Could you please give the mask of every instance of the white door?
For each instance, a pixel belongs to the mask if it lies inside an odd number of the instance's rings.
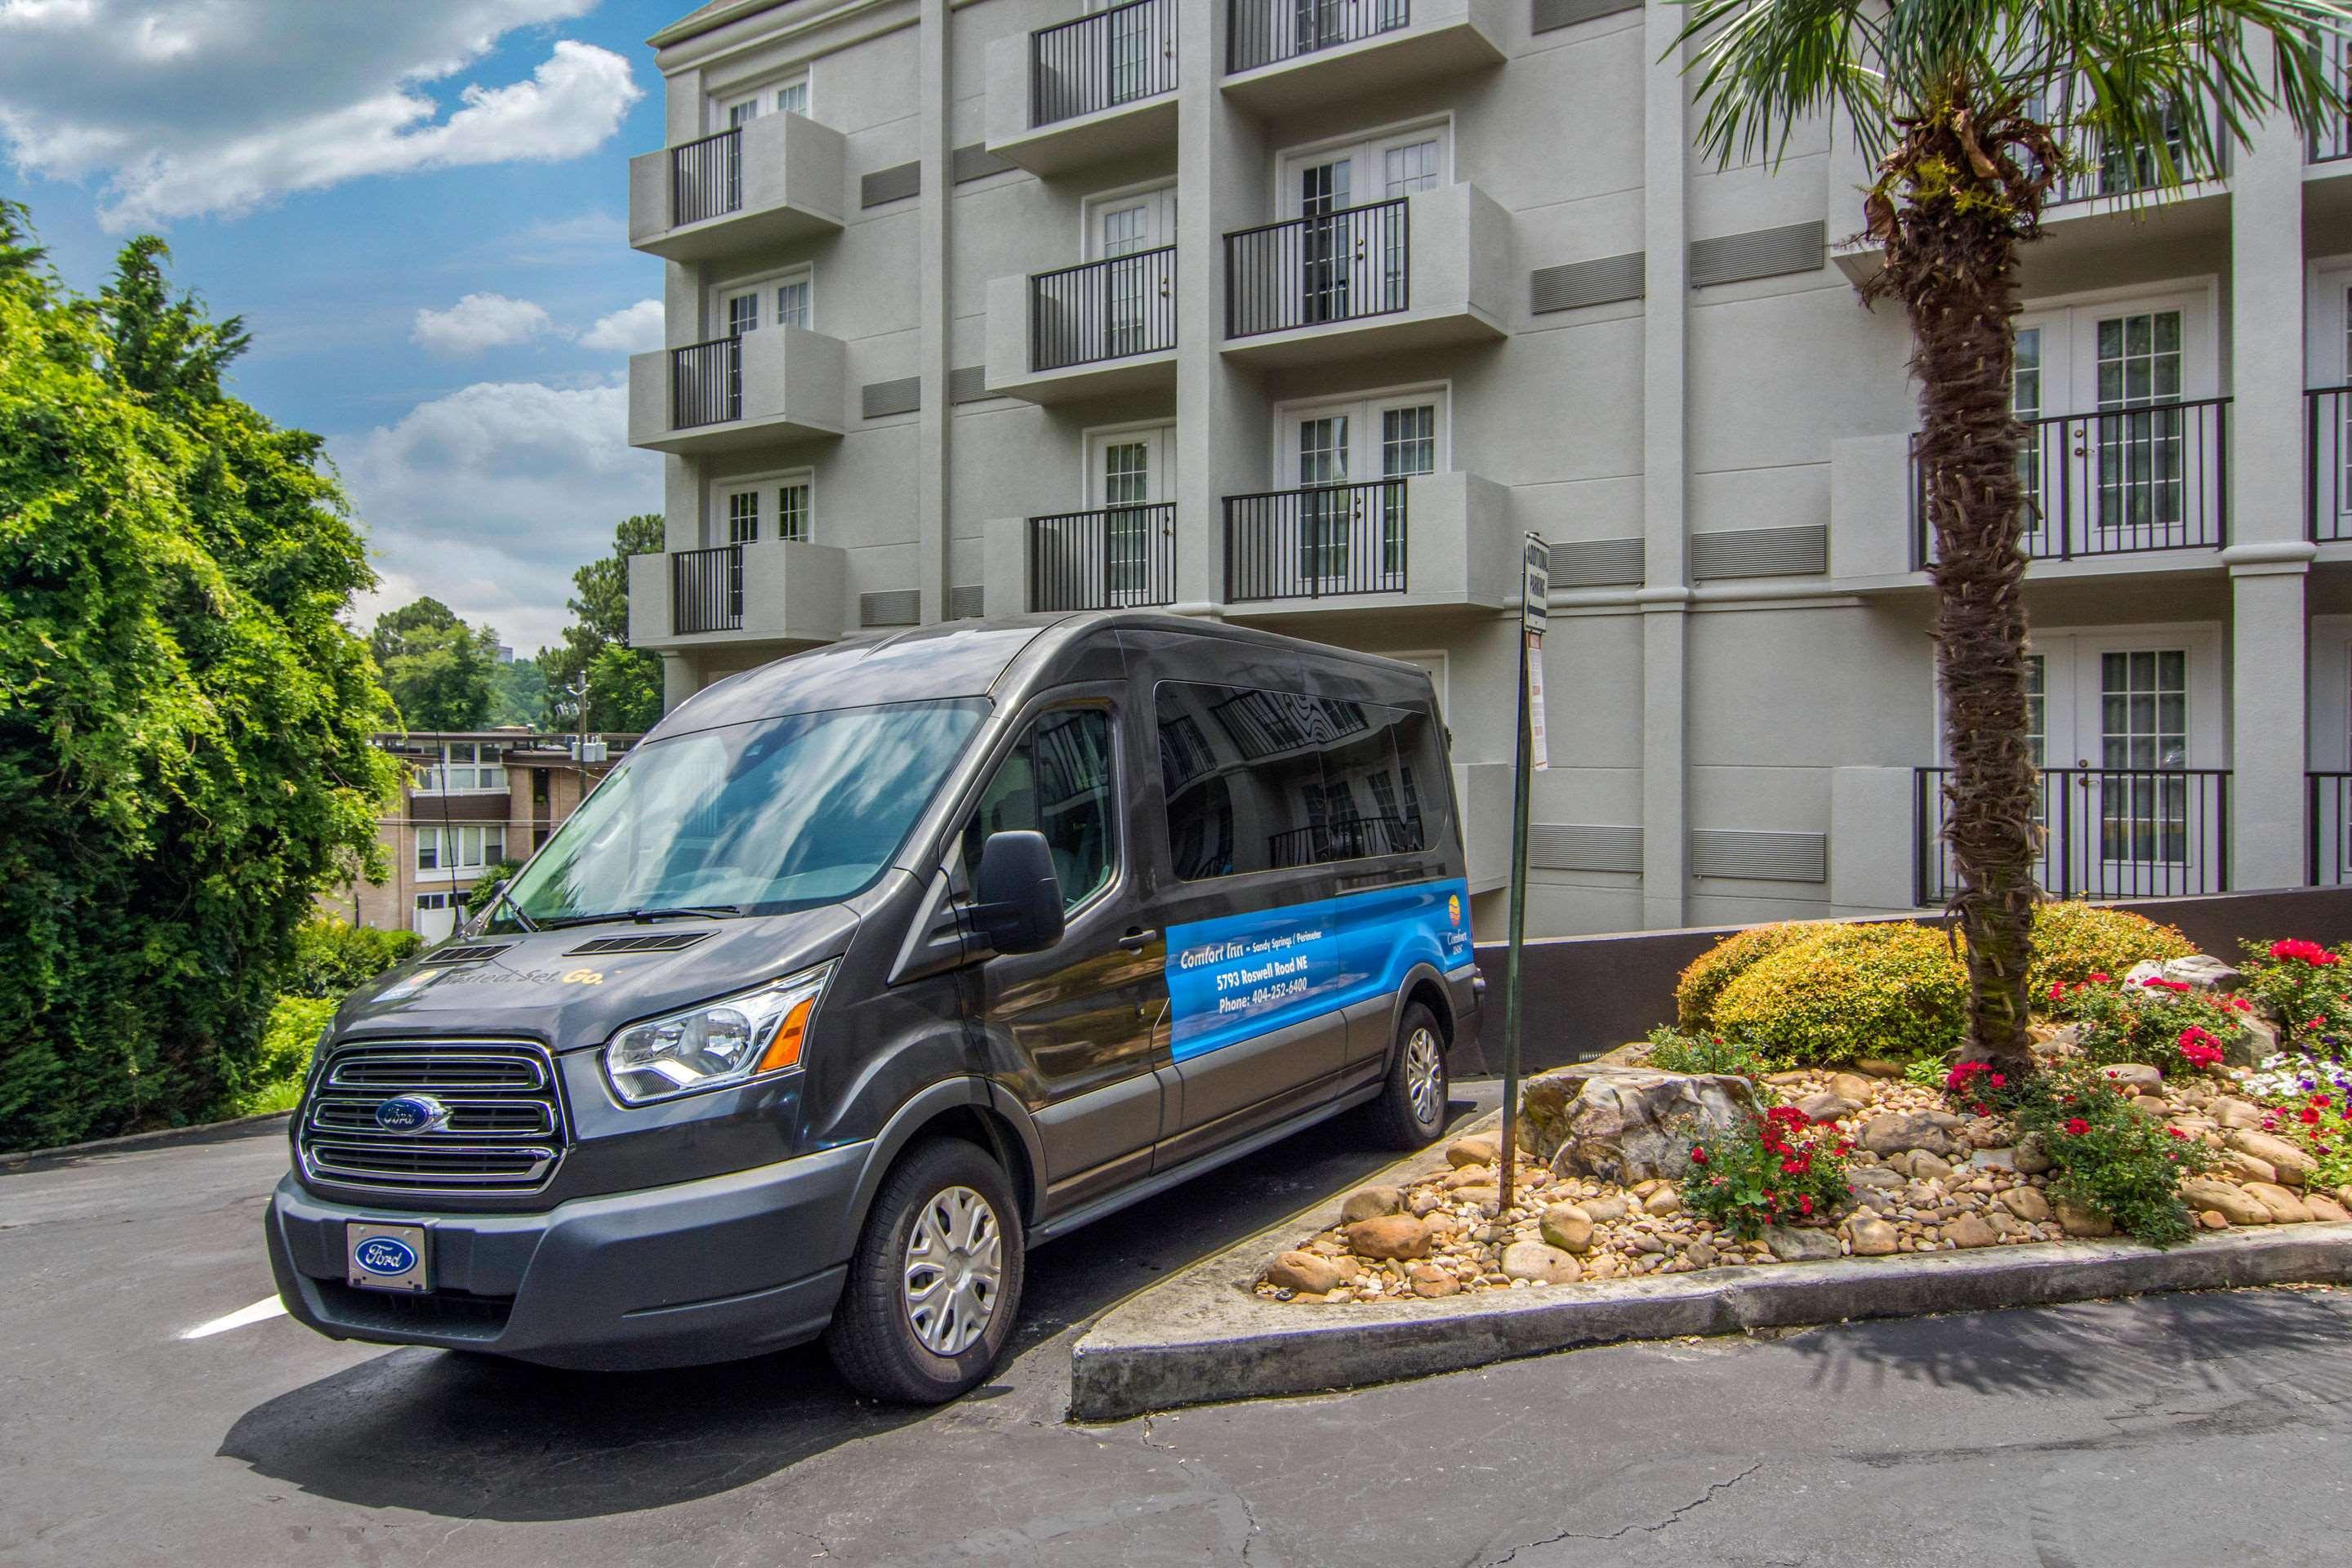
[[[1407,515],[1403,479],[1443,470],[1446,439],[1444,395],[1435,390],[1287,410],[1278,469],[1297,491],[1295,553],[1307,593],[1386,591],[1404,588]]]
[[[1301,220],[1294,229],[1277,230],[1276,242],[1286,254],[1273,258],[1289,292],[1280,325],[1309,325],[1407,309],[1410,301],[1407,224],[1403,209],[1383,205],[1444,183],[1449,161],[1449,132],[1438,125],[1284,158],[1280,184],[1281,216]]]
[[[1171,597],[1172,536],[1168,458],[1172,444],[1172,426],[1093,434],[1088,437],[1088,511],[1099,514],[1099,538],[1086,553],[1099,565],[1100,603],[1109,606],[1165,603]]]
[[[1100,357],[1116,357],[1170,347],[1173,344],[1173,255],[1176,191],[1166,186],[1099,200],[1087,210],[1087,260],[1105,264],[1071,303],[1089,342],[1097,331],[1102,338]]]
[[[2201,627],[2148,633],[2070,634],[2036,638],[2040,691],[2032,701],[2041,731],[2035,744],[2044,773],[2044,886],[2060,892],[2107,896],[2182,894],[2218,889],[2221,869],[2223,800],[2219,779],[2221,679],[2218,639]]]

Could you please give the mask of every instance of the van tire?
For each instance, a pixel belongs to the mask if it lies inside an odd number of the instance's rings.
[[[1447,1118],[1450,1082],[1445,1058],[1445,1035],[1428,1006],[1415,1001],[1402,1009],[1381,1095],[1366,1108],[1376,1135],[1385,1146],[1404,1150],[1421,1149],[1434,1142],[1444,1131]]]
[[[1025,1268],[1025,1236],[1013,1187],[1001,1166],[978,1146],[959,1137],[939,1137],[919,1143],[887,1173],[871,1205],[824,1342],[835,1365],[849,1383],[871,1398],[929,1405],[954,1399],[988,1377],[1004,1350],[1019,1310]],[[908,1301],[909,1247],[919,1225],[925,1226],[925,1247],[936,1246],[957,1225],[976,1222],[975,1200],[990,1212],[997,1274],[980,1333],[960,1348],[927,1343]],[[970,1330],[955,1319],[948,1305],[932,1307],[927,1328],[933,1341],[954,1340]],[[985,1276],[985,1247],[975,1277]]]

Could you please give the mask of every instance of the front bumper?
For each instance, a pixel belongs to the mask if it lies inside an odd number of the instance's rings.
[[[268,1252],[281,1295],[294,1317],[331,1338],[479,1351],[569,1369],[621,1370],[694,1364],[752,1356],[811,1340],[824,1329],[839,1296],[855,1236],[854,1195],[870,1147],[861,1143],[753,1169],[649,1190],[565,1201],[541,1214],[456,1214],[320,1201],[289,1174],[278,1184],[265,1218]],[[346,1225],[352,1219],[424,1225],[433,1292],[415,1298],[346,1285]]]

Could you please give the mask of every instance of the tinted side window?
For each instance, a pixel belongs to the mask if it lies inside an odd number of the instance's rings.
[[[1101,710],[1079,709],[1046,714],[1031,726],[992,778],[964,834],[966,878],[975,875],[982,846],[989,834],[1027,828],[1042,832],[1050,846],[1066,910],[1075,907],[1110,881],[1116,867],[1116,804],[1109,715]]]

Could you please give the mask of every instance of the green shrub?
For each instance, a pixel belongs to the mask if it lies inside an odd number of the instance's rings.
[[[2004,1104],[2021,1133],[2035,1133],[2054,1165],[2053,1190],[2059,1195],[2102,1214],[2126,1234],[2159,1248],[2185,1242],[2193,1232],[2194,1219],[2178,1193],[2181,1178],[2210,1169],[2214,1155],[2202,1141],[2150,1118],[2127,1104],[2125,1096],[2085,1064],[2067,1061],[1997,1089],[1967,1089],[1967,1094],[1986,1093]]]
[[[2264,1131],[2293,1143],[2314,1160],[2315,1168],[2305,1184],[2308,1190],[2324,1191],[2352,1184],[2352,1081],[2339,1069],[2334,1073],[2314,1072],[2291,1089],[2266,1098],[2263,1105]]]
[[[1786,946],[1818,935],[1833,927],[1824,923],[1790,921],[1753,927],[1725,938],[1681,972],[1676,989],[1677,1025],[1684,1032],[1702,1033],[1711,1028],[1713,1005],[1725,988],[1758,961]]]
[[[1833,1065],[1866,1057],[1898,1058],[1955,1051],[1963,1034],[1967,994],[1966,974],[1945,933],[1910,921],[1817,927],[1811,937],[1766,954],[1724,988],[1713,1005],[1714,1029],[1759,1051],[1774,1069]]]
[[[1685,1035],[1663,1025],[1649,1032],[1651,1047],[1644,1064],[1666,1072],[1703,1074],[1731,1074],[1757,1079],[1766,1069],[1762,1058],[1748,1047],[1717,1035]]]
[[[469,920],[487,907],[496,893],[500,883],[510,880],[520,868],[520,862],[511,858],[505,858],[486,868],[467,894],[463,911],[465,918]]]
[[[253,1082],[234,1098],[228,1115],[246,1116],[290,1110],[298,1099],[317,1039],[338,1005],[338,1000],[289,994],[278,997],[267,1018]]]
[[[1685,1208],[1745,1240],[1753,1240],[1765,1226],[1827,1214],[1851,1200],[1846,1157],[1849,1145],[1832,1126],[1812,1129],[1802,1112],[1790,1107],[1776,1107],[1741,1132],[1694,1142],[1689,1152],[1691,1169],[1682,1177],[1679,1191]]]
[[[2219,997],[2176,982],[2147,984],[2079,982],[2066,989],[2065,1009],[2075,1021],[2078,1047],[2084,1058],[2098,1067],[2133,1062],[2155,1067],[2168,1078],[2220,1066],[2251,1005],[2237,997]]]
[[[295,932],[294,959],[282,990],[289,996],[340,999],[350,992],[413,956],[423,943],[415,931],[356,927],[335,917],[320,915],[306,921]]]
[[[2035,909],[2032,929],[2034,954],[2028,978],[2037,1006],[2055,984],[2071,984],[2101,973],[2119,980],[2135,963],[2149,959],[2162,961],[2189,956],[2197,949],[2179,930],[2128,911],[2091,905],[2078,900],[2043,902]]]
[[[2283,1043],[2309,1049],[2315,1043],[2306,1037],[2343,1036],[2352,1030],[2352,967],[2340,953],[2303,940],[2290,939],[2266,942],[2245,942],[2239,994],[2251,999],[2279,1026]]]

